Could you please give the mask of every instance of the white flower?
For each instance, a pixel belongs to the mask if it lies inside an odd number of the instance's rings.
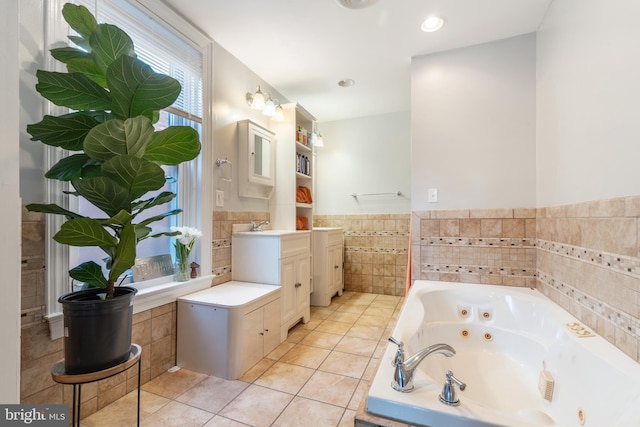
[[[172,226],[170,229],[175,232],[179,232],[181,234],[176,237],[180,243],[184,245],[189,247],[196,239],[202,236],[202,232],[195,228],[191,227],[178,227]]]

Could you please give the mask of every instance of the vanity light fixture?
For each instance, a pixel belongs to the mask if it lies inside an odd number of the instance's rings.
[[[314,145],[318,147],[324,147],[323,138],[321,134],[319,132],[316,138],[316,140],[314,144]]]
[[[260,89],[259,84],[255,93],[247,92],[246,97],[247,104],[253,108],[259,110],[263,110],[265,107],[265,97],[263,93]]]
[[[432,15],[423,21],[421,27],[422,31],[427,32],[434,32],[439,30],[443,27],[444,23],[444,18],[436,15]]]
[[[278,102],[277,106],[275,108],[275,116],[272,118],[276,121],[280,122],[284,121],[284,110],[280,103]]]
[[[269,96],[264,104],[264,108],[262,112],[263,115],[269,117],[273,117],[277,114],[275,109],[276,107],[274,102]]]

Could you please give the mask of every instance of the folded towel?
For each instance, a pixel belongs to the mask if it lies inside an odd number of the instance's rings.
[[[296,230],[308,230],[308,219],[305,217],[301,216],[297,216],[296,219]]]
[[[306,203],[311,204],[312,202],[312,197],[310,189],[304,186],[298,186],[296,190],[296,202],[301,203]]]

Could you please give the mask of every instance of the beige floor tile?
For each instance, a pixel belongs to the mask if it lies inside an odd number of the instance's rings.
[[[292,394],[296,394],[313,374],[314,370],[305,367],[281,362],[277,362],[253,383],[265,387]]]
[[[368,304],[364,304],[352,303],[348,302],[340,306],[336,311],[337,312],[347,312],[356,314],[360,315],[368,308]]]
[[[379,359],[383,357],[387,347],[389,344],[388,337],[387,335],[383,335],[382,339],[378,342],[377,346],[372,356],[374,358],[375,358]]]
[[[246,382],[252,383],[258,378],[268,369],[275,363],[275,361],[267,358],[263,358],[257,363],[243,374],[239,379],[240,380]]]
[[[360,316],[360,314],[343,311],[335,311],[327,320],[352,324],[356,322]]]
[[[385,330],[385,326],[363,325],[356,322],[346,334],[348,336],[363,338],[368,339],[374,339],[376,340],[381,338]]]
[[[310,311],[311,317],[311,319],[317,319],[324,320],[330,316],[334,311],[327,308],[319,307],[311,307]]]
[[[356,293],[350,298],[349,302],[352,302],[357,301],[357,302],[369,304],[375,300],[378,295],[377,294],[365,293]]]
[[[143,385],[142,389],[149,392],[172,399],[175,398],[207,377],[207,375],[184,369],[180,369],[175,372],[166,372]]]
[[[348,405],[346,409],[357,410],[363,399],[365,399],[367,395],[370,386],[370,382],[366,380],[361,380],[359,382],[355,392],[354,392],[350,401]]]
[[[362,379],[369,381],[372,381],[375,376],[378,367],[380,362],[380,359],[371,358],[363,375],[362,374]]]
[[[212,418],[214,414],[174,401],[172,401],[142,421],[140,426],[147,427],[173,427],[177,426],[184,427],[200,427]]]
[[[370,305],[363,313],[363,317],[368,316],[374,316],[381,317],[385,318],[385,323],[389,320],[394,312],[394,308],[374,307]]]
[[[356,411],[347,409],[345,412],[337,427],[353,427],[355,422]]]
[[[359,380],[351,377],[320,371],[316,371],[299,393],[299,396],[320,401],[345,408],[349,403],[357,387]]]
[[[217,413],[245,389],[249,385],[245,382],[239,381],[232,381],[210,376],[205,379],[181,395],[177,397],[177,401],[199,408],[212,413]]]
[[[367,314],[362,314],[359,318],[354,324],[366,326],[382,326],[386,327],[391,319],[387,317],[377,315]]]
[[[294,344],[299,342],[307,336],[307,335],[313,331],[302,327],[302,323],[293,328],[289,331],[287,337],[286,342],[294,343]]]
[[[135,426],[137,423],[137,390],[129,393],[122,398],[117,400],[99,411],[87,417],[82,420],[82,425],[86,427],[98,427],[114,425],[125,427],[126,426]],[[171,400],[161,396],[141,390],[140,403],[140,418],[144,419],[164,406],[171,402]]]
[[[289,394],[255,385],[251,385],[221,411],[218,415],[256,427],[270,426],[294,397]]]
[[[307,322],[307,323],[299,325],[300,328],[309,330],[313,330],[324,320],[320,319],[312,319]]]
[[[318,369],[327,372],[348,376],[359,379],[362,377],[369,362],[369,358],[352,354],[335,351],[333,351],[325,360]]]
[[[336,346],[333,350],[369,357],[371,357],[376,348],[378,344],[378,340],[373,340],[362,338],[357,337],[345,336]]]
[[[343,335],[349,330],[352,325],[351,323],[344,323],[330,320],[326,319],[314,330],[318,331],[332,333],[336,334]]]
[[[210,421],[206,423],[203,427],[246,427],[246,424],[224,417],[216,415]]]
[[[333,349],[338,342],[342,339],[342,335],[333,334],[314,330],[301,341],[300,344],[318,347],[328,349]]]
[[[274,427],[300,427],[304,426],[323,427],[335,427],[339,422],[344,412],[344,409],[324,403],[299,397],[295,397],[289,405],[273,424]]]
[[[285,354],[295,346],[295,343],[286,341],[285,341],[280,344],[270,353],[266,356],[269,360],[270,359],[277,361],[278,360]]]
[[[330,350],[298,344],[282,357],[279,361],[315,369],[323,362],[330,352]]]

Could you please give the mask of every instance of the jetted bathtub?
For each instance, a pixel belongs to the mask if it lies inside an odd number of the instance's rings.
[[[391,387],[394,371],[392,364],[398,346],[389,342],[367,396],[366,408],[369,413],[414,424],[436,427],[489,426],[625,427],[640,426],[640,365],[536,290],[527,288],[426,281],[416,281],[409,292],[393,333],[395,339],[403,342],[406,359],[422,348],[438,343],[447,343],[455,349],[456,354],[450,358],[440,354],[430,354],[418,367],[413,378],[414,390],[409,393],[398,392]],[[439,399],[448,369],[467,386],[462,392],[456,386],[456,394],[461,402],[459,406],[444,405]]]

